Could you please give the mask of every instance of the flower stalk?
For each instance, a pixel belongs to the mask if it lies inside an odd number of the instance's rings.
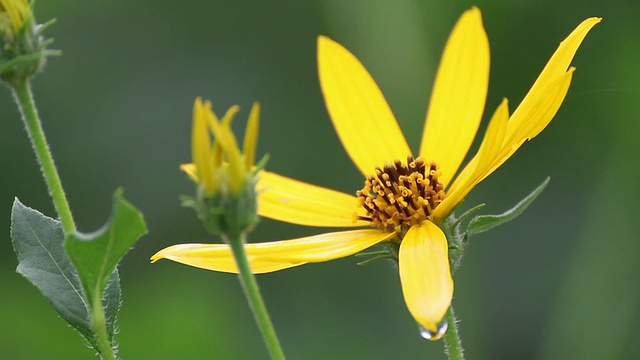
[[[95,341],[98,352],[103,360],[116,360],[118,359],[109,339],[106,328],[106,317],[103,308],[102,300],[101,296],[97,296],[93,301],[91,313],[91,327],[95,335]]]
[[[262,297],[256,280],[251,270],[250,266],[244,246],[246,237],[246,233],[241,233],[236,235],[227,235],[225,241],[230,244],[231,249],[238,268],[238,276],[246,297],[248,301],[256,322],[260,330],[271,357],[274,360],[284,360],[285,357],[268,312]]]
[[[246,128],[242,152],[230,125],[240,108],[236,106],[231,107],[222,118],[218,119],[212,109],[211,102],[197,98],[194,104],[192,138],[192,163],[180,167],[197,183],[197,195],[193,198],[185,198],[184,205],[193,207],[205,227],[212,235],[221,237],[234,260],[231,265],[236,272],[255,319],[272,359],[281,360],[285,358],[250,264],[245,247],[247,235],[258,222],[257,205],[256,177],[266,161],[266,157],[256,165],[255,158],[259,128],[259,104],[255,102],[250,113]],[[154,262],[162,257],[157,254],[150,258]]]
[[[0,79],[10,87],[35,154],[47,187],[60,221],[65,236],[74,233],[76,229],[75,222],[39,116],[33,95],[30,80],[44,65],[47,56],[58,55],[57,51],[49,50],[45,48],[51,41],[44,38],[41,33],[47,25],[37,25],[28,1],[24,0],[0,0],[0,42],[3,46],[0,50]],[[89,309],[91,328],[94,333],[96,350],[103,360],[116,360],[117,356],[107,333],[106,324],[106,319],[101,296],[97,296],[92,302]]]
[[[38,114],[29,80],[15,83],[11,86],[14,97],[20,111],[31,143],[35,153],[48,189],[61,223],[65,235],[75,232],[77,228],[56,167]],[[91,326],[96,336],[96,342],[97,350],[102,358],[106,360],[113,360],[117,359],[115,352],[110,343],[105,327],[106,323],[104,310],[101,297],[93,300],[91,308]]]
[[[458,332],[458,328],[456,320],[454,311],[452,305],[447,312],[446,316],[446,320],[448,324],[448,329],[445,335],[444,335],[445,353],[448,357],[449,360],[464,360],[463,349],[461,344],[461,340]]]
[[[76,226],[56,167],[36,108],[30,84],[27,79],[12,85],[12,91],[16,102],[22,115],[22,119],[24,123],[31,143],[35,153],[48,189],[57,212],[65,235],[75,232]],[[102,358],[106,360],[117,360],[116,354],[107,336],[105,315],[101,297],[93,300],[91,308],[91,326],[96,336],[96,349]]]
[[[39,117],[37,111],[30,84],[27,80],[25,80],[12,86],[13,94],[16,102],[21,112],[23,121],[46,183],[53,201],[56,211],[58,214],[65,234],[68,234],[76,230],[75,223],[55,164]]]

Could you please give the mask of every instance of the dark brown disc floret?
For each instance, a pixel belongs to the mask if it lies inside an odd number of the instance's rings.
[[[382,168],[376,168],[375,174],[367,177],[363,188],[356,193],[360,204],[367,212],[367,216],[357,216],[359,220],[370,221],[372,226],[376,226],[385,231],[401,233],[406,231],[412,226],[428,219],[432,220],[431,215],[433,211],[443,200],[445,196],[444,187],[437,179],[441,174],[436,163],[425,161],[421,156],[415,159],[408,155],[406,164],[399,160],[387,164]]]

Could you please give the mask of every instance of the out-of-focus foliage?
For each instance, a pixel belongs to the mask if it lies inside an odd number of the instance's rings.
[[[473,359],[636,358],[640,350],[633,336],[638,330],[640,289],[633,282],[640,269],[640,243],[634,230],[640,172],[637,167],[640,101],[639,3],[629,1],[543,2],[341,1],[289,2],[225,1],[188,3],[113,0],[93,2],[36,2],[37,17],[59,19],[49,32],[64,55],[50,60],[44,72],[33,85],[47,134],[80,231],[98,228],[108,215],[112,190],[123,184],[128,199],[143,211],[150,231],[124,259],[120,271],[124,303],[118,318],[120,353],[124,359],[207,358],[241,359],[266,358],[266,352],[235,277],[164,262],[151,266],[147,257],[169,244],[210,240],[190,209],[180,208],[178,195],[193,193],[193,185],[177,168],[190,160],[191,105],[195,96],[209,97],[220,110],[238,102],[247,112],[255,99],[262,103],[260,154],[270,152],[269,170],[350,193],[362,187],[361,177],[341,147],[327,115],[319,89],[315,57],[317,35],[325,34],[341,42],[359,57],[379,82],[412,146],[416,150],[436,67],[447,35],[463,10],[479,5],[491,43],[492,71],[487,108],[494,109],[505,95],[514,109],[558,44],[583,18],[601,15],[605,20],[586,38],[573,63],[577,68],[570,92],[553,124],[471,194],[463,208],[485,201],[487,214],[507,209],[549,175],[552,179],[544,193],[517,219],[496,230],[472,238],[456,276],[455,304],[466,354]],[[402,300],[397,271],[384,261],[356,267],[359,259],[349,258],[258,277],[284,348],[291,359],[327,359],[443,358],[442,344],[423,341]],[[17,264],[9,236],[10,210],[14,197],[52,217],[54,212],[8,89],[0,97],[0,230],[6,235],[0,245],[0,319],[0,353],[10,359],[86,359],[94,356],[31,285],[14,271]],[[313,230],[264,220],[252,234],[252,241],[272,240],[308,234]]]

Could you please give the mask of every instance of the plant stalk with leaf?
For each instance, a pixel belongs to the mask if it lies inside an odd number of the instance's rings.
[[[132,205],[122,198],[122,190],[115,191],[113,213],[105,226],[94,233],[86,234],[78,232],[36,108],[30,81],[43,67],[48,56],[59,55],[58,51],[46,49],[51,41],[43,36],[42,32],[52,21],[40,26],[36,22],[28,0],[0,0],[0,79],[11,88],[48,189],[53,201],[59,220],[52,219],[24,205],[16,198],[12,209],[11,238],[19,262],[17,270],[41,291],[61,317],[79,332],[103,359],[117,359],[117,345],[114,338],[116,330],[116,317],[121,301],[119,277],[116,267],[119,261],[140,237],[146,233],[146,226],[141,213]]]

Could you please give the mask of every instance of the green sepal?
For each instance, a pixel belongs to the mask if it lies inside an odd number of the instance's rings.
[[[467,228],[466,235],[467,239],[473,235],[481,233],[489,230],[510,221],[514,219],[524,212],[525,209],[539,196],[549,183],[551,177],[547,177],[541,184],[512,208],[501,214],[497,215],[483,215],[473,218],[470,222]]]
[[[542,192],[549,183],[550,179],[548,176],[540,185],[511,209],[499,215],[483,215],[477,216],[471,219],[465,229],[462,221],[469,217],[485,206],[485,204],[480,204],[468,210],[460,216],[456,217],[455,213],[451,213],[441,224],[441,228],[446,235],[449,247],[448,249],[450,266],[453,273],[460,267],[465,246],[469,238],[473,235],[484,232],[512,220],[521,214]]]
[[[456,218],[457,217],[452,217],[448,218],[451,222],[452,220],[451,227],[455,228],[457,233],[460,233],[461,231],[462,224],[463,220],[464,220],[478,211],[483,208],[486,204],[482,203],[481,203],[466,211],[463,214]]]
[[[370,257],[367,259],[357,263],[357,265],[364,265],[380,260],[390,260],[397,265],[398,261],[398,256],[400,243],[396,241],[386,241],[377,245],[384,245],[384,250],[377,251],[373,251],[361,252],[354,255],[357,257]]]
[[[367,259],[357,263],[358,266],[364,265],[380,260],[393,260],[395,259],[388,250],[384,250],[386,251],[381,251],[363,252],[355,254],[356,257],[370,257]]]
[[[16,198],[13,204],[11,218],[11,234],[12,242],[18,261],[17,272],[38,288],[54,309],[67,323],[78,331],[93,348],[97,348],[90,322],[88,304],[83,295],[82,289],[77,272],[63,248],[64,234],[60,222],[24,205]],[[106,294],[110,303],[120,304],[120,292],[117,273],[113,273],[112,277],[113,281]]]
[[[102,228],[95,232],[86,234],[77,232],[68,235],[64,243],[64,249],[75,267],[86,298],[91,308],[95,304],[102,304],[105,314],[109,339],[112,340],[115,333],[115,320],[120,303],[119,298],[114,295],[112,289],[117,281],[116,267],[119,262],[140,237],[147,232],[146,224],[140,211],[122,197],[123,190],[119,189],[113,194],[113,209],[109,220]],[[105,287],[108,291],[105,294]]]
[[[255,177],[261,170],[265,169],[269,159],[270,159],[270,155],[269,154],[265,154],[258,162],[255,166],[252,171],[252,173],[254,176]]]
[[[55,22],[55,18],[43,24],[37,24],[32,13],[24,22],[20,30],[16,33],[7,34],[0,33],[0,80],[5,82],[14,87],[21,83],[26,81],[32,77],[44,67],[47,57],[54,56],[59,56],[62,52],[46,48],[53,43],[53,39],[47,38],[43,35],[43,31]]]

